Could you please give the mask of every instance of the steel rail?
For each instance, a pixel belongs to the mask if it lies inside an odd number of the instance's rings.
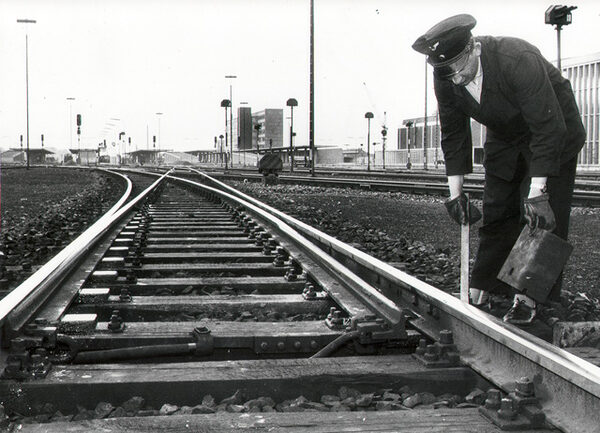
[[[2,337],[6,336],[5,323],[12,312],[21,307],[37,293],[46,292],[60,282],[73,265],[77,263],[90,247],[99,240],[102,235],[127,212],[138,203],[165,178],[166,174],[157,180],[133,200],[124,205],[125,201],[129,198],[132,190],[131,180],[125,176],[118,174],[127,180],[127,188],[125,193],[111,209],[38,270],[2,299],[0,301],[0,326],[3,332]]]
[[[350,290],[375,311],[368,311],[369,316],[376,311],[393,326],[404,321],[404,314],[397,306],[368,283],[359,277],[338,261],[308,240],[279,217],[259,206],[257,201],[252,199],[246,200],[233,194],[223,191],[223,189],[215,188],[188,179],[172,176],[167,176],[171,179],[186,183],[218,195],[223,198],[243,206],[259,218],[265,221],[272,227],[286,234],[287,239],[292,241],[326,268],[335,274],[339,279],[343,281]]]
[[[508,392],[514,391],[514,381],[522,376],[530,376],[536,385],[536,392],[542,395],[542,405],[547,417],[556,427],[575,432],[596,432],[600,423],[600,368],[564,350],[550,344],[513,326],[503,324],[492,316],[424,282],[338,240],[302,222],[258,201],[199,171],[192,170],[228,193],[244,199],[259,208],[276,216],[301,233],[323,245],[330,252],[334,251],[374,273],[377,281],[382,281],[382,290],[388,289],[405,291],[405,302],[417,303],[414,298],[409,301],[406,295],[417,296],[428,304],[423,310],[438,309],[440,315],[438,319],[428,318],[424,311],[420,319],[432,322],[435,330],[448,329],[454,331],[454,340],[461,352],[461,359],[489,380]]]
[[[356,187],[382,191],[396,191],[414,193],[433,193],[442,195],[446,195],[448,190],[447,184],[440,182],[421,182],[406,180],[391,180],[369,179],[365,178],[357,179],[346,178],[291,176],[283,174],[279,178],[279,183],[287,183],[311,185],[323,185],[335,187]],[[573,203],[579,205],[598,205],[600,202],[600,191],[576,189],[573,193]],[[464,191],[479,197],[483,195],[483,185],[479,185],[474,183],[465,183],[464,187]],[[256,173],[250,174],[236,174],[222,173],[218,177],[234,179],[251,178],[258,179],[262,179],[262,175]]]

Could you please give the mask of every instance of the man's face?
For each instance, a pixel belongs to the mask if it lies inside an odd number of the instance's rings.
[[[478,60],[481,53],[481,45],[477,42],[471,51],[471,52],[457,63],[448,66],[455,71],[445,79],[452,81],[456,85],[461,86],[465,86],[473,80],[477,74],[478,70]]]

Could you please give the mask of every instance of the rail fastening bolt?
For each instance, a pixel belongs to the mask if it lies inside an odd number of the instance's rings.
[[[517,415],[513,407],[513,401],[509,398],[502,398],[500,404],[500,408],[497,413],[499,418],[507,420],[513,420]]]
[[[419,341],[419,344],[415,351],[415,353],[422,356],[423,354],[424,356],[427,346],[427,340],[423,338],[422,337]]]
[[[490,389],[487,393],[487,397],[485,401],[485,408],[493,410],[497,410],[500,408],[501,402],[501,394],[500,390],[496,389]]]
[[[534,396],[534,385],[532,381],[527,377],[522,377],[516,381],[516,385],[515,390],[516,394],[522,397],[530,397]]]
[[[431,345],[427,345],[426,351],[424,355],[424,359],[428,361],[437,361],[439,358],[437,348],[437,346],[433,344],[429,344]]]
[[[454,344],[452,331],[448,330],[444,330],[440,331],[440,341],[439,339],[440,344]]]

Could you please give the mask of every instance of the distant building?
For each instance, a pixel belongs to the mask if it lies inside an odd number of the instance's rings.
[[[253,124],[252,120],[251,107],[239,107],[238,110],[237,117],[233,119],[233,138],[232,136],[233,149],[238,150],[248,150],[252,149]]]
[[[279,148],[283,147],[283,109],[266,109],[255,113],[252,117],[252,124],[254,132],[253,136],[252,145],[252,149],[262,149]],[[256,125],[260,125],[257,134]]]
[[[599,161],[599,151],[600,109],[600,99],[599,95],[600,87],[600,53],[596,53],[591,55],[574,58],[563,59],[561,63],[563,75],[571,81],[577,104],[581,113],[582,121],[587,133],[586,141],[583,148],[580,152],[578,161],[579,167],[594,166],[598,167]]]
[[[239,107],[237,117],[233,119],[233,150],[257,150],[283,147],[283,109],[266,109],[252,114],[251,107]],[[256,127],[257,125],[261,125],[257,131]]]
[[[15,150],[11,149],[1,153],[0,156],[0,163],[5,164],[21,164],[26,162],[25,152],[21,150]]]
[[[76,163],[80,165],[96,165],[98,161],[98,149],[70,149],[71,154],[73,154],[73,158]]]
[[[137,150],[129,153],[128,156],[132,163],[142,165],[152,165],[157,163],[158,159],[157,154],[158,156],[158,151],[154,150]]]
[[[198,158],[195,156],[185,152],[161,152],[161,160],[163,164],[168,165],[191,165],[198,162]]]

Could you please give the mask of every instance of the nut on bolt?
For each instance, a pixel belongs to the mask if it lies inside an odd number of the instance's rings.
[[[317,294],[315,289],[313,285],[312,284],[307,282],[303,290],[303,297],[306,299],[312,299],[316,298]]]
[[[132,300],[132,299],[127,288],[122,288],[119,296],[119,300],[122,302],[131,302]]]
[[[502,398],[500,404],[500,408],[497,413],[499,418],[506,420],[512,420],[516,417],[517,413],[515,411],[513,407],[513,401],[509,398]]]
[[[439,340],[440,344],[454,344],[452,331],[448,330],[441,330],[439,335],[440,339]]]
[[[122,317],[119,316],[119,311],[117,310],[113,310],[108,327],[109,330],[115,333],[119,333],[124,331],[125,325],[123,321]]]
[[[534,390],[534,383],[527,377],[522,377],[516,381],[515,393],[521,397],[532,397],[535,395]]]
[[[497,389],[492,389],[488,390],[487,395],[485,402],[485,408],[493,410],[497,410],[500,408],[501,404],[501,391]]]

